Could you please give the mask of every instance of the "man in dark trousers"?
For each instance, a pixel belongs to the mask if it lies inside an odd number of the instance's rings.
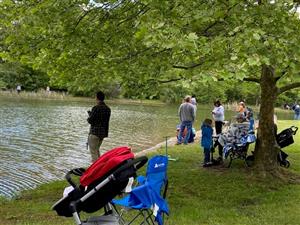
[[[90,130],[88,138],[88,144],[90,151],[92,159],[92,162],[96,161],[99,158],[100,154],[100,147],[105,137],[108,137],[109,126],[109,122],[111,113],[111,109],[104,103],[105,96],[103,92],[101,91],[100,91],[96,93],[96,97],[97,105],[94,106],[91,111],[88,111],[89,116],[87,120],[90,125]]]

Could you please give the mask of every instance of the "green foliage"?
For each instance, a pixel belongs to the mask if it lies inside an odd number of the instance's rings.
[[[8,86],[6,82],[2,80],[0,80],[0,88],[1,90],[5,90],[7,87]]]
[[[253,84],[228,81],[218,82],[211,81],[206,83],[200,82],[195,82],[191,81],[187,87],[177,84],[171,84],[165,85],[163,89],[160,90],[159,95],[160,99],[166,102],[181,102],[185,95],[195,95],[197,99],[197,102],[205,104],[213,102],[218,99],[222,102],[235,102],[239,101],[243,99],[249,104],[254,105],[260,102],[259,89],[258,85],[253,85]]]
[[[49,80],[48,76],[44,73],[39,71],[34,70],[31,68],[27,66],[20,65],[19,63],[3,63],[1,64],[0,65],[0,88],[5,89],[15,89],[17,85],[21,85],[24,90],[34,91],[43,88],[45,89],[49,84]]]
[[[1,18],[1,51],[0,56],[6,60],[22,62],[35,69],[40,69],[49,75],[51,86],[68,89],[74,95],[91,95],[96,89],[103,89],[114,96],[119,94],[131,98],[167,99],[165,101],[173,101],[183,95],[177,91],[186,89],[185,93],[196,92],[204,102],[218,97],[230,101],[239,98],[246,98],[253,102],[258,100],[257,91],[231,88],[236,85],[231,80],[241,81],[247,77],[260,79],[262,65],[268,65],[274,68],[277,76],[281,76],[278,82],[278,88],[294,82],[299,82],[300,63],[299,38],[300,34],[299,19],[293,12],[294,3],[290,0],[284,4],[280,1],[258,4],[254,1],[196,1],[188,0],[183,2],[178,0],[161,2],[156,0],[124,1],[117,4],[113,0],[105,6],[97,6],[81,1],[34,1],[28,0],[21,3],[10,1],[0,1]],[[227,80],[226,85],[213,85],[212,81]],[[201,90],[206,90],[208,84],[215,89],[212,93],[207,91],[203,94]],[[171,90],[167,90],[166,83],[177,83],[169,85]],[[171,96],[170,100],[165,98]]]
[[[292,90],[287,92],[286,91],[285,95],[280,95],[278,98],[277,103],[276,101],[277,105],[278,106],[282,106],[287,103],[287,104],[291,104],[296,102],[300,103],[300,91],[296,90]]]
[[[180,103],[184,97],[185,96],[189,94],[190,96],[193,92],[189,88],[185,88],[180,85],[172,84],[167,84],[160,90],[159,95],[160,93],[160,99],[165,102],[170,103]]]

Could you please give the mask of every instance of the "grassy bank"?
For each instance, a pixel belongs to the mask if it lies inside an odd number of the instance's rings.
[[[257,179],[251,172],[251,170],[245,167],[242,161],[238,160],[234,161],[232,167],[229,169],[221,167],[209,168],[202,168],[201,163],[203,156],[202,151],[197,143],[191,145],[183,146],[169,147],[169,153],[174,158],[179,158],[176,162],[170,161],[168,173],[170,182],[168,193],[168,201],[170,208],[170,214],[165,223],[171,225],[195,225],[193,224],[209,225],[299,225],[300,217],[300,184],[286,183],[275,180],[265,180]],[[34,190],[25,191],[18,197],[12,200],[0,199],[0,224],[5,225],[10,225],[14,224],[23,225],[38,225],[47,224],[60,225],[75,224],[72,218],[65,218],[57,216],[55,212],[50,210],[52,204],[56,202],[61,196],[64,188],[67,184],[64,180],[43,185]],[[289,155],[291,166],[287,171],[300,175],[300,130],[295,137],[295,143],[289,146],[284,149]],[[291,125],[296,125],[300,127],[300,123],[295,121],[279,121],[279,131]],[[163,154],[164,149],[158,151]]]
[[[49,100],[68,101],[91,101],[92,103],[93,99],[92,98],[80,97],[75,97],[64,92],[58,92],[52,91],[48,92],[44,90],[41,90],[36,92],[26,91],[22,91],[18,94],[16,91],[0,91],[0,97],[3,97],[9,99],[31,100],[40,100],[45,101]]]
[[[0,97],[19,99],[40,100],[55,100],[74,101],[85,101],[95,102],[95,99],[92,97],[77,97],[67,94],[69,93],[63,92],[58,92],[52,91],[48,92],[44,90],[42,90],[35,92],[27,91],[23,91],[18,94],[16,91],[0,91]],[[119,98],[115,98],[113,99],[107,99],[105,100],[109,103],[120,104],[128,104],[137,105],[141,104],[146,105],[163,105],[167,104],[163,102],[158,100],[139,100],[129,99]]]

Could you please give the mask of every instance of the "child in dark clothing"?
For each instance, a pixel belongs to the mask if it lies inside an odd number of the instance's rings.
[[[205,119],[202,124],[201,127],[202,134],[201,141],[201,145],[204,149],[204,163],[203,165],[204,167],[209,165],[211,163],[210,160],[210,150],[212,147],[213,143],[212,134],[213,136],[212,121],[211,119]]]

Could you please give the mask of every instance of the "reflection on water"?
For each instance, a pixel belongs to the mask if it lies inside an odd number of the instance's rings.
[[[89,126],[86,121],[87,115],[87,111],[93,106],[92,102],[35,101],[30,100],[10,99],[0,98],[0,116],[1,120],[0,125],[0,195],[8,197],[12,197],[21,190],[33,188],[37,185],[57,179],[62,179],[65,173],[72,168],[88,166],[90,162],[90,155],[86,148],[87,137]],[[177,106],[152,106],[130,105],[119,105],[109,104],[112,110],[109,137],[105,139],[101,147],[102,152],[106,151],[117,146],[127,145],[132,147],[133,151],[139,151],[150,147],[157,143],[162,142],[165,136],[174,136],[176,124],[178,123],[177,110]],[[197,130],[200,126],[200,120],[209,116],[211,108],[198,107],[197,118],[195,125]]]

